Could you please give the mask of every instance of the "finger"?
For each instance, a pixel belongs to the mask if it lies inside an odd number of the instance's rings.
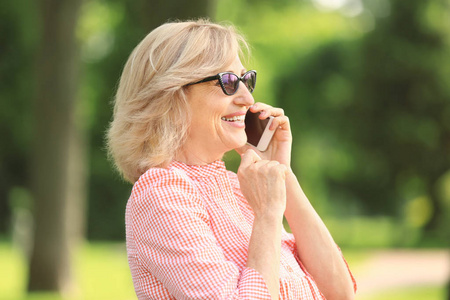
[[[249,149],[241,156],[241,160],[240,167],[247,167],[250,165],[255,163],[256,162],[261,160],[261,159],[255,151],[251,149]]]
[[[269,107],[269,105],[259,102],[257,102],[251,106],[250,107],[249,109],[253,112],[255,113],[260,111],[264,110],[264,109]]]
[[[274,176],[279,177],[285,179],[287,174],[288,169],[285,165],[281,164],[277,161],[273,160],[260,160],[256,162],[255,161],[254,166],[263,174],[271,173]]]
[[[266,160],[260,159],[262,160],[258,160],[254,162],[254,164],[260,167],[264,166],[270,168],[275,166],[280,163],[279,162],[271,160]]]
[[[278,172],[278,174],[279,174],[285,179],[288,174],[289,169],[284,165],[282,164],[280,164],[276,166],[276,168]]]
[[[284,110],[280,108],[276,108],[271,106],[264,103],[260,102],[256,103],[250,107],[250,110],[255,113],[260,112],[259,118],[261,119],[265,119],[271,116],[277,117],[278,116],[284,116]]]
[[[251,149],[251,146],[249,144],[245,144],[245,145],[235,149],[236,152],[241,156],[249,149]]]
[[[260,112],[260,115],[270,111],[272,108],[273,107],[269,105],[264,103],[258,102],[254,104],[249,108],[251,112],[255,113]]]
[[[284,116],[284,110],[281,108],[273,108],[273,106],[270,110],[270,115],[276,117],[280,116]]]
[[[285,130],[289,130],[290,128],[289,118],[286,116],[280,116],[274,118],[271,125],[269,129],[272,130],[274,130],[278,128]]]
[[[271,160],[267,162],[267,166],[270,168],[275,168],[280,164],[279,162],[274,160]]]

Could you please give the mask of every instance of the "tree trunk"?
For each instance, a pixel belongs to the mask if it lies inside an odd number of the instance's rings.
[[[35,221],[34,242],[29,269],[28,291],[48,290],[63,293],[69,292],[74,288],[71,273],[71,252],[79,239],[83,234],[84,216],[83,212],[85,191],[85,170],[84,158],[86,154],[84,129],[75,115],[78,83],[78,54],[75,36],[75,31],[81,0],[40,0],[42,24],[42,34],[41,47],[37,54],[37,88],[35,110],[35,128],[32,171],[32,189],[35,202]],[[215,9],[215,0],[180,1],[176,0],[137,0],[126,3],[128,17],[146,32],[168,20],[185,19],[210,16]]]
[[[83,178],[76,175],[84,172],[70,167],[78,163],[82,169],[83,162],[74,163],[72,154],[81,149],[73,142],[77,140],[74,114],[74,110],[78,87],[78,51],[75,35],[75,31],[81,0],[40,0],[39,4],[41,23],[41,36],[40,47],[37,54],[37,87],[34,112],[35,120],[34,144],[32,159],[31,184],[35,203],[34,219],[35,217],[34,243],[29,266],[29,274],[28,291],[53,291],[61,293],[69,292],[73,286],[70,253],[73,248],[71,236],[72,232],[70,218],[74,212],[68,210],[77,210],[79,199],[69,196],[71,187],[78,182],[82,182]]]

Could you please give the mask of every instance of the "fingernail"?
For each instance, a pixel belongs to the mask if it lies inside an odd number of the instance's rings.
[[[272,123],[269,128],[269,130],[274,131],[276,128],[274,124],[275,123]]]

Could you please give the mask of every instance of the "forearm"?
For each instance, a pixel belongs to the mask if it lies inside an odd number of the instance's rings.
[[[272,216],[256,217],[253,224],[253,228],[248,250],[247,267],[253,268],[261,274],[265,281],[271,295],[272,299],[278,299],[279,293],[279,268],[281,245],[282,215],[278,216]]]
[[[286,177],[287,197],[287,206],[285,215],[296,241],[298,255],[303,264],[316,282],[319,288],[328,300],[339,299],[352,299],[354,294],[352,281],[346,265],[339,250],[324,223],[316,212],[303,192],[294,174],[292,172]]]

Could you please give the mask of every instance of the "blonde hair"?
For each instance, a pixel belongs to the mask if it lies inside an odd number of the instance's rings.
[[[133,184],[147,170],[152,167],[166,167],[173,159],[175,154],[183,145],[186,139],[190,120],[188,100],[186,96],[186,85],[222,71],[225,67],[229,66],[236,57],[249,49],[245,40],[231,25],[219,25],[202,19],[194,21],[166,23],[150,32],[137,46],[130,55],[122,73],[115,99],[113,119],[108,130],[107,139],[109,154],[117,168],[125,179]]]

